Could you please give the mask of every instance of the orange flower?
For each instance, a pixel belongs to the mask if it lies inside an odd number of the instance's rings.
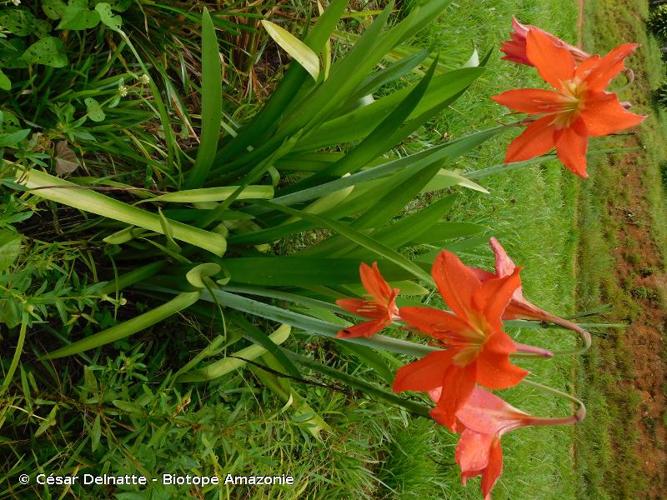
[[[435,351],[416,361],[400,368],[397,372],[393,386],[394,391],[429,391],[438,387],[444,387],[435,410],[443,424],[453,429],[455,422],[455,414],[465,403],[477,383],[493,389],[507,388],[517,384],[527,375],[526,371],[510,363],[509,357],[518,347],[502,329],[502,316],[515,290],[520,286],[519,268],[509,276],[481,281],[474,270],[466,266],[452,253],[444,251],[437,256],[432,269],[432,275],[443,298],[453,312],[449,312],[425,307],[400,307],[399,315],[408,325],[433,338],[447,350]]]
[[[512,22],[513,31],[510,34],[510,40],[505,42],[501,46],[501,51],[506,54],[502,59],[510,61],[515,63],[533,66],[526,53],[526,41],[527,35],[530,30],[540,30],[536,26],[521,24],[517,19],[513,17]],[[554,35],[545,31],[541,31],[546,35],[552,39],[555,44],[568,50],[578,63],[591,56],[578,48],[568,44]]]
[[[513,110],[535,116],[535,120],[531,121],[524,132],[513,141],[508,148],[505,159],[506,163],[526,160],[542,155],[555,147],[559,158],[566,167],[581,177],[586,177],[586,154],[589,137],[608,135],[638,125],[645,117],[626,111],[614,93],[605,92],[605,88],[614,77],[624,69],[624,59],[637,48],[638,44],[622,44],[603,57],[591,56],[577,65],[571,51],[555,42],[547,33],[532,27],[526,34],[526,55],[530,63],[536,67],[541,77],[552,86],[554,90],[534,89],[511,90],[493,97],[496,102]]]
[[[353,299],[340,299],[336,301],[338,306],[361,317],[368,318],[372,321],[362,323],[340,330],[336,336],[340,338],[369,337],[393,323],[394,319],[398,319],[398,310],[395,301],[400,289],[392,289],[382,276],[375,261],[371,267],[364,263],[360,264],[360,273],[361,281],[371,300]]]
[[[580,335],[585,345],[590,345],[590,334],[577,324],[548,312],[529,302],[523,295],[522,287],[520,285],[514,292],[508,306],[503,314],[503,320],[519,319],[549,322],[574,331]],[[492,237],[489,242],[495,256],[495,274],[479,269],[474,270],[481,281],[509,276],[514,272],[516,266],[497,239]],[[553,353],[543,349],[516,343],[518,352],[531,352],[535,354],[540,354],[545,357],[551,357]]]
[[[486,500],[490,500],[491,492],[503,470],[503,456],[500,438],[506,433],[519,428],[527,426],[562,425],[575,424],[584,418],[585,412],[579,411],[571,416],[559,418],[534,417],[512,406],[499,397],[477,386],[465,404],[456,414],[455,431],[461,434],[455,453],[455,459],[461,469],[461,478],[464,485],[469,478],[482,475],[481,485],[483,494]],[[435,401],[439,400],[441,388],[436,388],[428,394]],[[436,410],[432,415],[437,422],[442,421],[440,413]]]
[[[528,301],[523,295],[522,287],[520,286],[514,292],[511,300],[502,318],[506,320],[517,319],[523,319],[543,321],[547,321],[571,328],[573,324],[565,320],[545,311]],[[503,247],[497,239],[492,237],[489,242],[495,256],[495,274],[487,273],[487,277],[481,279],[499,278],[511,275],[514,271],[516,266]]]
[[[466,404],[456,413],[456,431],[461,434],[455,453],[455,459],[461,470],[461,481],[465,485],[468,478],[482,475],[481,487],[486,500],[490,500],[490,493],[501,474],[503,469],[503,454],[500,440],[503,434],[523,426],[529,425],[532,417],[526,413],[513,407],[497,396],[476,386]],[[439,422],[439,413],[434,412],[433,416],[435,420]],[[433,391],[432,397],[438,397],[437,391]]]

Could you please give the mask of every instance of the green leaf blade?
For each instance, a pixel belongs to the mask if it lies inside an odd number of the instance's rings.
[[[219,48],[214,25],[208,10],[205,8],[202,14],[202,75],[201,96],[202,100],[201,125],[201,139],[194,165],[186,184],[186,188],[197,188],[203,185],[215,160],[221,128],[222,114],[222,71],[220,61]]]

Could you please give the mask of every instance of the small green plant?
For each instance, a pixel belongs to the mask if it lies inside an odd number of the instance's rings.
[[[657,88],[653,91],[652,95],[653,101],[655,105],[663,108],[667,108],[667,81],[665,81]]]
[[[113,12],[124,12],[131,4],[133,0],[110,0],[103,2],[96,0],[69,0],[66,4],[65,0],[42,0],[38,2],[9,2],[13,7],[4,7],[0,13],[0,36],[2,40],[0,47],[0,90],[9,91],[13,85],[8,73],[12,70],[26,68],[31,65],[42,65],[54,68],[61,68],[67,66],[69,59],[65,44],[60,34],[65,31],[80,31],[94,28],[101,24],[109,26],[120,24],[120,17]]]
[[[667,3],[654,6],[651,10],[647,25],[648,29],[657,37],[661,38],[663,40],[667,40]]]

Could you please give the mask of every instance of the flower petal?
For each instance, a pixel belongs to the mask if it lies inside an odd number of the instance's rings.
[[[489,244],[494,253],[495,259],[495,268],[497,277],[504,277],[512,274],[516,266],[503,247],[495,237],[490,237]]]
[[[472,328],[465,321],[451,313],[444,311],[427,307],[403,307],[399,309],[399,316],[410,326],[417,329],[426,334],[451,345],[455,345],[461,343],[466,343],[467,334]]]
[[[350,312],[356,313],[357,310],[368,302],[362,299],[346,298],[344,299],[340,299],[336,300],[336,304],[340,307]]]
[[[391,320],[387,319],[380,319],[373,321],[365,322],[345,328],[337,332],[337,338],[344,338],[370,337],[391,324]]]
[[[471,268],[476,277],[478,278],[480,282],[483,282],[489,279],[495,278],[496,276],[495,274],[478,268]]]
[[[596,61],[595,65],[587,69],[587,73],[584,78],[587,88],[591,91],[602,91],[608,86],[609,82],[625,68],[624,59],[634,52],[639,45],[632,43],[623,44],[613,49],[606,55]]]
[[[392,293],[392,289],[380,273],[377,262],[373,262],[372,267],[364,263],[360,264],[360,275],[362,284],[371,297],[377,302],[381,304],[388,304],[391,299]]]
[[[556,147],[558,156],[564,166],[576,174],[583,178],[587,178],[586,165],[586,154],[588,143],[588,137],[577,132],[576,126],[572,126],[559,130],[556,134]]]
[[[440,386],[435,388],[428,391],[428,394],[430,398],[433,402],[437,402],[440,398],[442,393],[442,386]]]
[[[455,254],[443,250],[436,258],[432,267],[432,276],[442,296],[446,303],[454,312],[454,313],[462,318],[467,318],[471,307],[472,295],[475,290],[479,287],[481,283],[471,268],[467,267]]]
[[[518,300],[515,296],[507,307],[503,315],[503,320],[524,319],[542,321],[550,321],[553,316],[528,301],[523,297],[519,299]]]
[[[392,320],[392,315],[390,310],[385,306],[374,302],[357,299],[339,299],[336,302],[340,307],[362,317],[374,320],[386,320],[390,323]]]
[[[583,60],[583,61],[578,64],[575,70],[575,78],[583,81],[597,65],[601,57],[598,55],[593,55]]]
[[[527,160],[541,155],[546,153],[555,146],[554,134],[555,130],[552,125],[553,117],[547,116],[530,123],[521,135],[514,139],[507,149],[505,162],[508,163]]]
[[[482,475],[482,480],[481,484],[482,492],[486,500],[490,500],[490,494],[498,479],[502,473],[503,467],[503,455],[499,436],[492,443],[490,447],[489,454],[488,464]]]
[[[418,360],[403,366],[397,370],[392,389],[395,392],[400,392],[408,390],[415,391],[428,391],[443,385],[443,376],[450,365],[452,361],[453,353],[449,351],[439,351],[433,352]]]
[[[621,131],[625,129],[639,125],[647,117],[629,112],[621,105],[616,95],[612,93],[597,93],[594,98],[590,98],[586,100],[586,105],[580,115],[590,136],[603,136]]]
[[[511,275],[500,278],[496,278],[485,281],[480,288],[476,290],[473,296],[473,304],[476,309],[482,311],[486,320],[493,329],[497,331],[502,330],[502,316],[516,290],[521,286],[521,282],[519,274],[521,268],[515,268]]]
[[[526,417],[530,417],[528,414],[512,406],[501,398],[490,392],[483,389],[477,385],[465,405],[457,412],[457,418],[460,424],[466,428],[484,434],[499,434],[516,428],[525,425],[524,421]]]
[[[447,369],[441,382],[442,386],[442,392],[436,406],[431,412],[431,417],[439,423],[447,427],[451,430],[455,430],[456,420],[456,414],[464,405],[475,388],[476,370],[477,372],[476,363],[472,362],[465,366],[460,366],[453,364]]]
[[[567,102],[568,98],[560,93],[549,90],[539,89],[528,88],[507,91],[491,97],[494,101],[515,111],[532,114],[556,113],[563,109],[563,104]]]
[[[562,82],[572,78],[575,70],[575,61],[573,56],[570,51],[558,44],[553,38],[543,31],[537,28],[531,28],[526,36],[527,42],[526,54],[529,60],[537,69],[541,77],[547,82],[557,89],[562,89]]]
[[[516,351],[516,346],[509,336],[503,332],[499,332],[489,337],[477,359],[477,371],[476,378],[478,383],[490,389],[503,389],[515,386],[529,373],[527,371],[511,363],[509,355]]]
[[[488,466],[491,446],[495,439],[495,434],[484,434],[468,430],[464,430],[461,435],[456,448],[455,455],[455,459],[461,469],[462,475],[462,479],[478,475]]]

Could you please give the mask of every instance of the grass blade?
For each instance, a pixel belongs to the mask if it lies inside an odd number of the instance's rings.
[[[330,432],[331,429],[320,415],[316,413],[312,407],[293,389],[288,378],[277,374],[278,373],[283,374],[285,371],[283,362],[278,361],[276,356],[266,353],[260,360],[267,366],[251,366],[250,369],[258,379],[280,397],[286,404],[284,409],[291,407],[295,413],[294,418],[300,426],[306,430],[317,439],[321,438],[320,434],[323,430]],[[300,377],[297,377],[299,381],[304,380]],[[291,365],[293,363],[288,360]]]
[[[220,272],[221,268],[215,263],[204,263],[195,266],[187,272],[186,279],[189,284],[199,290],[195,291],[183,292],[168,302],[138,316],[57,350],[43,356],[43,359],[55,359],[76,354],[97,347],[111,343],[141,331],[189,307],[198,301],[205,286],[204,280]]]

